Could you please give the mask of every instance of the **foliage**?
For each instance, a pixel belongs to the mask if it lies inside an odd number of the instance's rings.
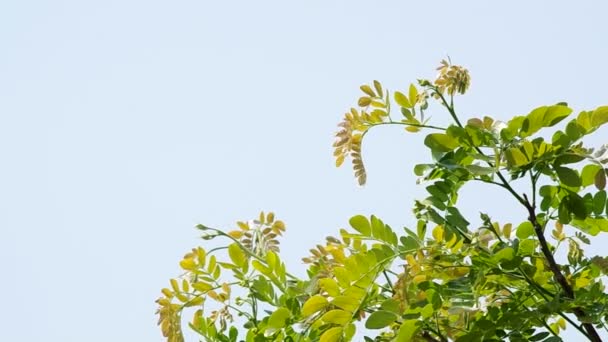
[[[350,158],[359,185],[367,180],[360,144],[370,128],[383,125],[402,125],[408,133],[431,130],[423,140],[433,156],[433,163],[416,165],[414,172],[427,186],[428,198],[416,201],[413,210],[418,222],[414,229],[394,230],[377,217],[353,216],[349,221],[350,229],[341,229],[337,237],[329,236],[323,245],[317,245],[303,261],[308,266],[306,278],[291,276],[279,254],[279,239],[286,226],[271,213],[261,213],[256,220],[237,223],[237,229],[227,231],[199,225],[205,240],[224,238],[229,243],[213,249],[195,248],[179,263],[185,274],[171,281],[157,301],[160,327],[168,341],[182,341],[182,312],[189,307],[194,311],[188,325],[205,341],[351,341],[358,328],[366,341],[560,341],[560,333],[569,326],[579,331],[582,339],[601,341],[596,329],[606,328],[608,298],[601,277],[608,272],[608,258],[585,255],[582,245],[589,244],[593,236],[608,231],[606,184],[608,145],[595,150],[584,145],[582,140],[608,121],[608,106],[572,115],[573,110],[564,103],[540,107],[504,123],[488,117],[468,119],[463,125],[454,108],[454,96],[465,93],[471,83],[467,69],[442,60],[436,81],[420,80],[405,91],[389,93],[378,81],[362,86],[357,108],[349,109],[339,126],[334,147],[337,167]],[[476,226],[458,210],[457,203],[460,189],[468,182],[480,182],[503,189],[528,215],[510,222],[497,222],[483,212]],[[454,123],[446,127],[428,125],[428,99],[436,99]],[[530,184],[527,193],[516,193],[511,184],[517,180]],[[568,263],[557,263],[555,255],[564,250]],[[394,121],[390,106],[396,107],[403,117]],[[565,122],[562,129],[552,128]]]

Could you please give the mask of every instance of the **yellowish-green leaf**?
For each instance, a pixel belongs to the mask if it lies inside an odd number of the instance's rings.
[[[432,234],[433,238],[438,242],[443,242],[444,230],[442,226],[437,226],[433,229]]]
[[[396,341],[403,342],[408,342],[412,341],[419,328],[420,324],[417,320],[407,320],[402,323],[398,333]]]
[[[434,152],[449,152],[455,149],[459,145],[457,140],[445,134],[441,133],[434,133],[427,135],[423,143],[428,147]]]
[[[351,296],[337,296],[332,300],[331,304],[335,306],[350,312],[353,313],[360,306],[357,300],[358,299]]]
[[[257,260],[253,260],[251,264],[253,267],[261,273],[267,276],[273,275],[272,274],[272,270],[267,267]]]
[[[321,336],[319,342],[337,342],[342,338],[343,328],[341,327],[334,327],[325,331]]]
[[[304,304],[302,308],[302,314],[305,318],[325,308],[328,304],[328,302],[326,298],[320,295],[317,295],[310,297]]]
[[[341,325],[343,326],[350,322],[352,318],[352,313],[347,311],[338,309],[334,309],[327,312],[323,315],[321,319],[325,322],[330,323]]]
[[[402,93],[398,91],[395,91],[394,94],[394,98],[396,102],[399,106],[407,108],[411,108],[413,107],[408,98]]]
[[[285,327],[287,320],[290,318],[291,314],[290,310],[286,308],[282,307],[272,313],[268,320],[268,327],[276,329],[280,329],[284,327]]]
[[[356,230],[362,234],[366,236],[370,236],[371,232],[371,226],[369,221],[365,216],[361,215],[357,215],[352,217],[349,221],[350,225]]]
[[[360,88],[363,92],[372,97],[375,97],[376,95],[369,85],[364,85],[360,86]]]
[[[416,104],[418,95],[418,91],[414,84],[410,84],[409,91],[409,101],[412,106],[413,106]]]
[[[533,235],[534,235],[534,229],[533,225],[529,221],[525,221],[517,227],[516,232],[516,236],[520,239],[525,239]]]
[[[229,256],[233,263],[238,266],[241,267],[247,262],[247,257],[245,253],[242,249],[237,243],[232,243],[234,244],[229,245],[228,250]]]
[[[505,151],[505,155],[509,167],[516,167],[528,164],[529,160],[527,158],[521,151],[519,148],[513,147],[514,148],[510,148]]]
[[[323,278],[319,280],[319,286],[325,290],[330,296],[335,297],[340,295],[340,290],[338,285],[336,281],[332,278]]]
[[[591,116],[591,122],[592,126],[598,127],[607,122],[608,122],[608,106],[601,106],[603,107],[599,107],[594,111],[593,112]]]
[[[202,292],[206,292],[214,288],[211,284],[205,282],[199,281],[197,282],[192,283],[192,287],[196,290]]]

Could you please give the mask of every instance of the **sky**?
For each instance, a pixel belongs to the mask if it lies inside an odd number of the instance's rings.
[[[159,290],[179,273],[178,260],[192,247],[205,244],[193,227],[198,223],[229,229],[239,220],[254,218],[260,210],[272,211],[288,224],[282,254],[296,274],[304,274],[300,260],[312,246],[338,231],[355,214],[375,214],[394,227],[412,224],[412,201],[425,196],[423,186],[416,186],[413,165],[430,160],[421,135],[411,135],[396,127],[376,129],[366,136],[364,149],[369,185],[357,187],[348,166],[336,170],[332,155],[332,135],[344,112],[356,103],[360,85],[378,79],[390,89],[404,89],[418,78],[433,78],[439,61],[449,55],[454,63],[466,66],[473,76],[469,94],[456,100],[457,109],[464,118],[488,115],[504,120],[542,105],[566,101],[577,111],[608,104],[606,64],[608,27],[604,22],[608,6],[599,1],[508,1],[274,1],[172,1],[140,0],[40,1],[0,1],[0,213],[0,291],[3,295],[3,308],[0,312],[0,341],[162,341],[154,313]],[[498,220],[525,220],[525,214],[512,199],[497,191],[471,187],[464,189],[459,201],[463,211],[474,218],[482,209]],[[588,255],[602,254],[603,235],[587,251]],[[432,122],[447,125],[447,116],[438,110]],[[605,132],[591,138],[592,145],[606,143]],[[573,333],[565,340],[578,341]]]

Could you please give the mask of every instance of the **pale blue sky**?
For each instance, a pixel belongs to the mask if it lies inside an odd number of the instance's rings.
[[[307,249],[345,225],[349,217],[357,213],[376,214],[395,227],[410,224],[413,199],[424,195],[411,172],[413,165],[429,158],[419,136],[407,135],[399,128],[378,129],[368,135],[364,146],[369,175],[366,188],[357,188],[348,168],[334,169],[331,147],[332,135],[344,111],[355,102],[360,84],[379,78],[391,89],[404,88],[417,77],[433,77],[437,62],[449,54],[454,62],[469,67],[473,80],[469,94],[456,102],[463,117],[489,115],[505,119],[540,105],[566,101],[577,110],[608,104],[606,88],[608,45],[607,6],[598,1],[510,1],[505,3],[460,1],[153,1],[23,1],[0,2],[0,155],[0,257],[2,305],[0,312],[0,341],[162,341],[156,323],[154,300],[170,278],[179,274],[178,261],[189,248],[201,243],[193,226],[198,222],[229,228],[234,221],[254,217],[259,210],[274,210],[289,226],[283,243],[284,257],[301,274],[300,259]],[[489,191],[481,201],[479,189],[467,188],[461,198],[464,210],[475,218],[481,207],[497,219],[525,220],[525,213],[507,196]],[[592,140],[597,144],[606,142],[605,130]],[[435,123],[447,123],[444,113],[436,113]],[[598,242],[588,253],[602,253]]]

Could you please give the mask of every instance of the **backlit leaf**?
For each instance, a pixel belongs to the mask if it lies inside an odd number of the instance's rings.
[[[458,141],[451,137],[445,134],[439,133],[434,133],[427,135],[423,143],[428,147],[434,152],[449,152],[453,150],[459,146]]]
[[[317,295],[310,297],[304,304],[302,308],[302,315],[306,317],[311,315],[318,311],[319,311],[325,308],[328,304],[328,302],[326,298],[320,295]]]
[[[412,105],[406,96],[402,93],[398,91],[395,91],[394,94],[394,98],[397,104],[402,107],[409,108],[413,107]]]
[[[350,224],[352,228],[353,228],[362,234],[366,236],[370,236],[371,234],[371,226],[369,221],[365,216],[361,215],[357,215],[350,218],[349,222]]]

